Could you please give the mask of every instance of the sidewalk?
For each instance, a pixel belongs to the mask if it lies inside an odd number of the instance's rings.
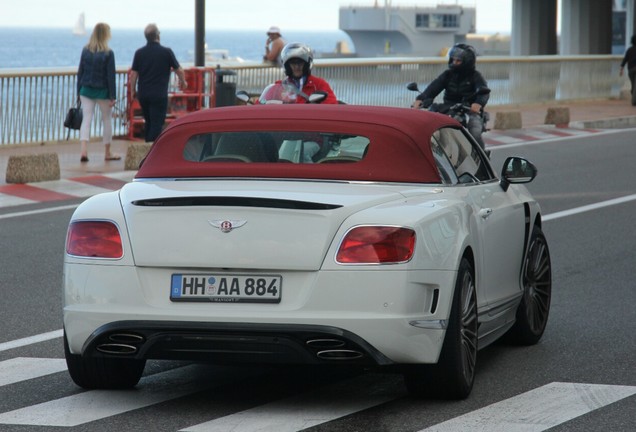
[[[491,121],[490,126],[493,127],[495,118],[497,112],[514,111],[521,111],[523,129],[525,129],[548,126],[544,124],[547,110],[550,107],[568,107],[570,114],[570,127],[582,127],[615,128],[620,120],[634,120],[636,126],[636,107],[632,107],[629,100],[615,99],[604,99],[602,100],[593,100],[577,101],[565,103],[555,102],[527,105],[516,105],[487,107]],[[592,121],[594,126],[589,125]]]
[[[104,147],[100,140],[90,142],[88,146],[89,152],[89,162],[80,163],[80,147],[78,139],[67,141],[44,142],[39,144],[23,144],[4,146],[0,146],[0,185],[6,184],[6,170],[9,157],[13,155],[29,155],[49,153],[57,153],[60,166],[60,179],[97,175],[120,172],[124,171],[124,163],[128,144],[132,141],[121,139],[114,139],[111,146],[112,152],[121,156],[121,160],[115,161],[104,161]]]
[[[112,151],[122,156],[120,161],[104,161],[104,151],[100,139],[93,141],[89,144],[89,163],[80,163],[80,143],[76,140],[40,143],[39,145],[20,145],[0,146],[0,185],[6,185],[6,171],[8,159],[12,155],[38,154],[45,153],[57,153],[60,166],[60,173],[61,179],[66,179],[90,176],[112,174],[124,171],[124,162],[128,145],[131,141],[121,139],[112,141]],[[570,128],[614,128],[622,122],[633,120],[636,127],[636,107],[631,107],[629,100],[591,100],[565,103],[555,102],[551,103],[517,106],[516,105],[487,107],[491,120],[488,126],[493,127],[497,112],[516,111],[521,112],[523,130],[553,128],[555,127],[544,124],[548,107],[568,107],[570,114]],[[504,135],[508,133],[514,134],[514,131],[494,130],[484,135],[487,140],[488,135]],[[596,122],[591,126],[585,122]]]

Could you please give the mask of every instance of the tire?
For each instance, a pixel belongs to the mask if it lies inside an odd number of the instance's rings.
[[[64,348],[67,367],[72,380],[79,386],[85,389],[126,389],[133,388],[139,381],[142,375],[145,365],[146,360],[130,359],[117,359],[84,357],[71,353],[68,344],[66,334],[64,334]]]
[[[516,322],[506,335],[505,341],[518,345],[533,345],[539,342],[547,325],[551,300],[551,264],[549,250],[545,236],[539,227],[534,226],[527,254],[524,262],[522,279],[523,287],[523,296],[516,313]]]
[[[417,397],[428,397],[448,399],[464,399],[469,396],[474,382],[477,353],[478,326],[476,292],[474,280],[474,273],[471,263],[463,257],[458,272],[448,326],[438,363],[434,365],[417,365],[409,366],[404,375],[406,387],[411,395]]]

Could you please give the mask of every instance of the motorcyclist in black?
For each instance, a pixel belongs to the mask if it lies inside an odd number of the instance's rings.
[[[453,105],[464,101],[464,98],[474,94],[479,87],[487,87],[487,82],[475,68],[476,62],[476,55],[475,50],[472,46],[465,44],[455,44],[449,52],[448,69],[431,82],[423,92],[417,96],[411,108],[428,108],[433,102],[436,96],[444,90],[443,107],[437,111],[443,112]],[[485,146],[481,135],[484,127],[483,116],[483,109],[489,98],[489,94],[477,95],[472,103],[467,129],[483,149]]]

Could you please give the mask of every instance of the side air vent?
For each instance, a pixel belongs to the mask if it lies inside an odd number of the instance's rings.
[[[435,313],[438,306],[439,298],[439,289],[434,289],[430,308],[430,313],[433,314]]]
[[[249,207],[272,208],[307,210],[332,210],[342,207],[341,205],[327,204],[323,203],[278,199],[243,197],[176,197],[174,198],[159,198],[133,201],[132,204],[137,206],[158,207],[212,206],[219,207]]]

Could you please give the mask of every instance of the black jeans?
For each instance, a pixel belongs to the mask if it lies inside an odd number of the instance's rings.
[[[165,121],[168,102],[168,97],[167,96],[159,98],[153,97],[148,97],[140,98],[139,102],[141,106],[145,123],[145,142],[153,142],[161,132]]]
[[[636,106],[636,68],[635,68],[628,70],[628,75],[631,85],[631,102],[632,106]]]

